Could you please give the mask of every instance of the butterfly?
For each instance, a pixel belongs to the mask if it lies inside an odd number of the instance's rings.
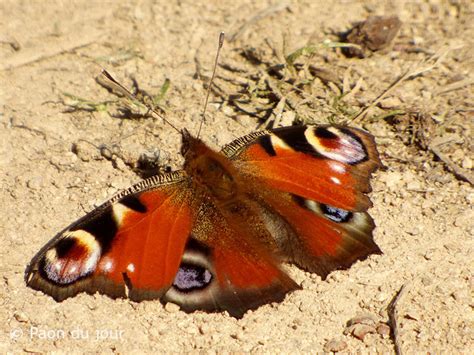
[[[59,302],[81,292],[106,294],[114,298],[122,297],[137,301],[156,299],[177,304],[185,311],[225,311],[240,319],[246,311],[268,303],[282,301],[289,292],[301,288],[287,273],[281,263],[289,262],[324,278],[333,270],[348,268],[356,261],[381,252],[371,236],[375,224],[366,210],[372,205],[366,193],[370,191],[369,179],[376,168],[381,165],[373,137],[363,130],[341,126],[318,126],[306,125],[264,130],[238,138],[217,152],[185,130],[181,130],[184,165],[182,170],[152,176],[133,185],[63,230],[41,249],[28,265],[25,276],[28,286],[46,293]]]

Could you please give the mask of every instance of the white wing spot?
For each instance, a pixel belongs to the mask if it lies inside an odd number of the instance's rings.
[[[304,202],[305,206],[310,210],[313,212],[317,213],[319,212],[319,208],[317,203],[314,201],[309,199],[305,199]]]
[[[346,168],[345,168],[344,164],[341,163],[336,161],[330,161],[329,164],[331,169],[336,172],[342,174],[343,174],[346,172]]]
[[[102,268],[102,270],[106,272],[110,272],[113,268],[113,262],[111,260],[107,260],[103,263]]]
[[[293,149],[288,145],[281,139],[277,136],[273,134],[271,136],[271,142],[273,147],[276,148],[288,150],[292,151]]]
[[[127,271],[131,272],[132,274],[135,270],[135,265],[133,263],[129,263],[131,264],[128,264],[127,269]]]
[[[325,148],[320,142],[318,137],[314,134],[314,127],[309,127],[305,130],[304,134],[307,141],[317,152],[324,153],[326,149]]]
[[[112,206],[113,217],[119,227],[122,223],[122,222],[128,211],[132,210],[131,209],[120,203],[117,203]]]

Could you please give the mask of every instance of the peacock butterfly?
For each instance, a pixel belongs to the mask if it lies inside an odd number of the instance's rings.
[[[25,279],[28,286],[44,292],[61,301],[80,292],[99,292],[114,297],[126,297],[134,301],[157,299],[178,304],[184,310],[226,311],[238,319],[248,310],[267,303],[282,301],[287,293],[301,288],[282,268],[282,262],[291,262],[324,278],[333,270],[347,268],[356,261],[381,252],[371,236],[375,224],[366,210],[372,205],[366,193],[370,191],[369,179],[373,171],[381,165],[372,135],[359,129],[340,126],[307,126],[287,127],[257,132],[238,138],[217,152],[184,129],[180,131],[182,139],[183,170],[151,176],[126,189],[59,233],[37,253],[26,269]],[[104,70],[105,77],[120,85]]]

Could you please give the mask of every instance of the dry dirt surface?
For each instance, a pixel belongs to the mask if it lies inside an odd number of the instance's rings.
[[[473,6],[471,0],[380,1],[137,1],[25,1],[3,0],[0,4],[0,126],[0,167],[1,171],[0,252],[0,352],[92,352],[109,353],[150,352],[295,352],[394,353],[396,340],[400,352],[420,352],[470,353],[474,351],[473,312],[474,271],[472,162],[474,103]],[[24,270],[33,255],[58,231],[120,190],[141,179],[135,172],[140,155],[152,156],[160,169],[180,168],[180,136],[160,119],[143,115],[143,107],[132,107],[94,81],[104,66],[129,88],[134,82],[151,94],[173,124],[196,132],[213,64],[219,31],[228,33],[201,137],[215,148],[267,124],[347,122],[362,112],[352,123],[374,133],[385,168],[374,175],[371,214],[376,222],[375,239],[384,253],[357,263],[348,270],[334,272],[326,280],[288,265],[289,273],[303,288],[288,295],[282,303],[263,306],[237,320],[225,314],[185,313],[172,304],[111,299],[105,296],[80,294],[61,303],[25,285]],[[398,17],[402,24],[390,47],[355,58],[346,57],[340,47],[341,34],[373,15]]]

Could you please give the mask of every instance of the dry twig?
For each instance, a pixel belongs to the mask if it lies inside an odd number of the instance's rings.
[[[0,71],[5,70],[10,70],[49,58],[87,46],[97,41],[101,37],[98,33],[88,36],[81,32],[80,33],[62,37],[59,41],[50,46],[40,47],[42,48],[34,47],[24,48],[3,60],[0,66]]]
[[[429,146],[429,150],[441,160],[455,176],[462,180],[467,182],[474,186],[474,178],[473,174],[463,169],[456,164],[443,153],[442,153],[440,149],[440,145],[430,144]]]
[[[466,79],[449,84],[435,91],[434,95],[440,95],[453,91],[459,90],[465,87],[472,85],[474,85],[474,79],[472,78],[466,78]]]
[[[369,110],[378,104],[382,100],[400,84],[405,81],[416,77],[432,70],[438,65],[439,65],[446,56],[453,48],[444,48],[429,58],[421,61],[412,69],[413,67],[408,70],[402,75],[398,78],[385,90],[373,101],[367,106],[357,113],[353,118],[349,119],[349,123],[353,123],[358,120],[362,120]],[[425,66],[425,65],[432,60],[432,64]]]
[[[400,289],[397,294],[391,302],[388,307],[388,311],[389,321],[392,328],[392,334],[394,343],[395,351],[397,355],[402,355],[401,343],[399,333],[398,311],[397,307],[399,303],[403,297],[406,293],[408,288],[408,283],[405,283]]]

